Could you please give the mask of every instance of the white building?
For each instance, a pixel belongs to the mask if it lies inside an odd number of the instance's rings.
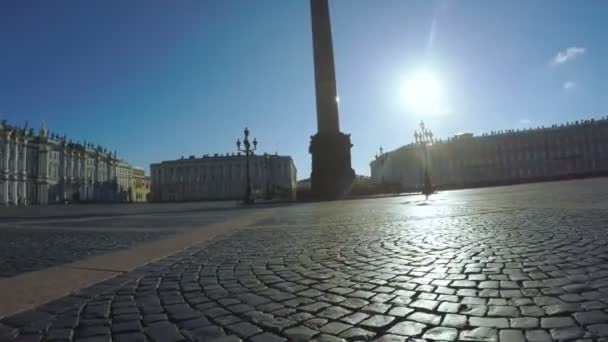
[[[419,189],[423,183],[423,165],[427,165],[433,185],[439,188],[455,188],[505,184],[593,176],[608,176],[608,117],[599,118],[534,129],[493,132],[476,136],[470,133],[460,134],[446,140],[435,140],[424,149],[420,144],[410,144],[377,156],[370,164],[373,183],[399,185],[404,190]]]
[[[211,156],[205,156],[198,158],[191,156],[187,159],[167,161],[151,165],[151,201],[185,201],[208,200],[223,200],[242,199],[245,193],[246,181],[246,159],[244,155],[217,155]],[[250,173],[253,195],[259,198],[272,198],[295,199],[296,193],[296,169],[291,157],[265,154],[250,156]]]
[[[116,155],[97,145],[72,143],[64,137],[49,133],[44,124],[36,136],[33,129],[14,127],[4,121],[0,123],[0,205],[18,205],[60,203],[67,201],[118,201],[116,169],[118,162]]]

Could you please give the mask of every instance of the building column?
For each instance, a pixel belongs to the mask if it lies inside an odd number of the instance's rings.
[[[84,177],[81,175],[82,171],[82,155],[79,153],[77,153],[76,156],[76,166],[75,164],[76,172],[76,177],[80,180]]]
[[[9,190],[8,184],[8,180],[6,177],[3,181],[2,186],[3,187],[2,192],[2,202],[4,205],[8,205],[9,204],[8,195],[8,188]]]
[[[74,179],[76,176],[75,171],[75,157],[76,157],[73,151],[70,154],[69,174],[72,179]]]
[[[64,149],[62,152],[62,157],[61,159],[62,163],[61,168],[62,172],[61,179],[62,177],[65,181],[65,178],[67,178],[67,170],[68,158],[67,151]]]
[[[26,182],[27,184],[27,145],[28,141],[24,138],[22,145],[22,156],[21,179],[21,190],[22,204],[25,205],[31,200],[28,198],[27,187]]]
[[[48,203],[48,184],[40,184],[39,187],[39,204],[43,205],[47,205]]]
[[[8,205],[8,178],[9,178],[8,174],[9,170],[8,171],[9,161],[9,149],[10,145],[8,139],[8,135],[5,135],[3,140],[0,142],[4,144],[3,155],[3,165],[0,165],[0,169],[2,169],[2,176],[3,180],[2,185],[2,198],[0,198],[0,203],[5,204],[3,205]]]
[[[19,143],[17,137],[15,136],[14,140],[12,154],[13,152],[13,181],[11,185],[12,189],[12,197],[11,202],[17,206],[19,199],[19,192],[18,194],[19,186],[20,173],[19,168]]]
[[[8,136],[9,135],[6,135],[4,141],[5,148],[4,149],[4,163],[3,168],[4,172],[8,174],[9,170],[9,166],[10,148],[10,142]]]
[[[70,153],[70,157],[68,165],[68,177],[72,178],[73,180],[74,176],[74,151],[71,151]]]

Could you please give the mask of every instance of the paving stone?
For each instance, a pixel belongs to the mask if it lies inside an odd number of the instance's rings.
[[[206,340],[206,342],[240,342],[243,340],[238,337],[239,336],[233,335],[228,335],[220,337],[219,337]]]
[[[13,340],[16,342],[38,342],[42,341],[43,337],[41,334],[21,334],[16,338]],[[5,335],[6,336],[0,336],[0,340],[4,338],[9,339],[9,340],[15,338],[13,337],[9,337]]]
[[[483,281],[479,283],[478,287],[481,289],[497,289],[499,286],[499,282],[497,281]]]
[[[49,328],[51,324],[47,321],[38,321],[30,324],[20,329],[20,335],[33,334],[39,334],[43,335]],[[6,331],[8,332],[7,337],[16,334],[17,329],[11,329]],[[52,327],[59,329],[66,327],[61,325]],[[71,329],[72,327],[67,326]]]
[[[573,315],[577,322],[582,325],[587,325],[599,323],[608,323],[608,314],[602,311],[595,310],[593,311],[581,312],[577,312]]]
[[[243,338],[247,338],[251,336],[259,333],[263,331],[258,327],[249,323],[245,322],[240,322],[238,323],[237,323],[226,326],[226,329],[230,331]]]
[[[432,300],[428,300],[420,299],[411,303],[409,306],[413,308],[419,308],[424,309],[429,311],[433,311],[439,304],[439,302]]]
[[[478,286],[476,285],[478,284],[474,281],[466,280],[455,280],[455,281],[451,283],[452,288],[453,287],[460,288],[470,288]]]
[[[458,312],[460,308],[460,304],[456,303],[446,302],[442,302],[437,309],[437,311],[447,313],[458,313]]]
[[[563,327],[574,326],[575,322],[572,318],[568,317],[546,317],[541,319],[541,327],[544,328],[558,328]]]
[[[146,342],[147,340],[145,334],[144,334],[140,332],[136,332],[134,333],[126,333],[116,334],[112,336],[112,341],[119,342]]]
[[[376,336],[374,332],[360,328],[351,328],[342,332],[339,336],[340,337],[344,339],[359,340],[369,340]]]
[[[305,312],[301,312],[290,315],[289,318],[290,320],[296,322],[296,323],[307,320],[315,316]],[[341,319],[344,320],[344,319],[345,318]]]
[[[143,317],[142,322],[143,324],[148,325],[153,324],[151,323],[159,322],[168,321],[168,319],[167,315],[163,314],[151,314]]]
[[[323,302],[317,302],[311,304],[300,307],[298,308],[301,310],[313,313],[325,308],[331,306],[331,304]]]
[[[586,327],[590,333],[591,332],[594,336],[601,337],[608,337],[608,324],[594,324]]]
[[[288,341],[284,338],[268,332],[264,332],[266,333],[259,334],[249,339],[253,342],[279,342]]]
[[[326,293],[322,295],[318,297],[317,296],[317,300],[325,302],[332,303],[336,304],[341,302],[347,299],[346,297],[341,296],[329,293]]]
[[[214,318],[215,323],[219,324],[220,325],[225,326],[236,323],[241,321],[242,320],[238,317],[233,315],[224,315],[226,316],[222,316]]]
[[[455,340],[458,336],[458,330],[453,328],[440,327],[437,327],[427,330],[422,337],[425,339],[433,340],[450,341]]]
[[[30,324],[37,321],[45,321],[50,320],[54,317],[49,313],[35,310],[27,310],[29,311],[22,312],[7,318],[4,318],[1,323],[8,326],[17,327],[21,327],[27,325],[25,324]]]
[[[488,310],[487,314],[488,316],[509,317],[517,317],[521,316],[519,311],[516,307],[508,306],[500,306],[490,305],[489,307],[488,305]]]
[[[488,309],[486,305],[463,305],[465,306],[461,306],[460,313],[463,314],[473,316],[484,317],[486,314]],[[543,310],[543,314],[544,316],[544,312]]]
[[[479,327],[469,330],[465,330],[461,331],[459,335],[459,339],[465,341],[482,341],[493,342],[498,341],[498,334],[497,330],[493,328],[483,327]]]
[[[343,339],[336,336],[331,335],[327,334],[321,334],[316,336],[310,341],[315,342],[344,342],[347,341]]]
[[[514,318],[510,319],[510,326],[513,328],[523,329],[527,329],[538,328],[539,326],[539,319],[535,317],[521,317],[519,318]]]
[[[519,307],[523,316],[527,316],[540,317],[545,316],[545,313],[543,309],[537,306],[521,306],[523,307]]]
[[[431,325],[438,325],[441,321],[441,316],[439,315],[432,314],[421,312],[415,312],[410,315],[406,318],[409,320]]]
[[[359,309],[370,313],[374,313],[383,314],[387,312],[391,307],[391,305],[380,303],[372,303],[362,308]]]
[[[393,316],[400,317],[404,317],[408,315],[413,312],[415,310],[407,307],[393,307],[388,313],[388,315]]]
[[[216,307],[202,311],[201,313],[204,315],[212,318],[226,315],[230,313],[230,312],[222,308]],[[195,318],[197,317],[192,317]]]
[[[348,298],[348,299],[340,303],[340,305],[344,306],[351,309],[358,309],[365,306],[369,304],[369,302],[363,299],[357,298]]]
[[[112,337],[109,335],[106,335],[102,336],[97,336],[81,338],[77,338],[73,341],[78,342],[110,342],[112,341]]]
[[[551,337],[555,340],[570,340],[582,337],[584,336],[584,330],[580,327],[574,326],[565,327],[555,328],[550,330]]]
[[[86,327],[79,328],[76,330],[76,334],[75,334],[77,338],[85,337],[104,336],[108,336],[111,334],[110,329],[109,327],[103,326],[84,326]]]
[[[116,334],[130,332],[139,332],[143,330],[141,323],[138,321],[130,321],[128,322],[118,323],[112,324],[111,328],[112,334]]]
[[[387,331],[393,334],[407,336],[416,336],[421,334],[423,330],[428,326],[421,323],[410,321],[404,321],[396,324]]]
[[[190,330],[209,325],[210,321],[206,318],[204,317],[201,317],[190,320],[183,321],[179,323],[179,327],[182,329]]]
[[[408,337],[404,336],[397,335],[391,334],[385,334],[374,340],[372,341],[377,342],[405,342],[410,340]]]
[[[288,327],[295,325],[297,322],[291,319],[281,317],[271,316],[270,317],[266,317],[256,322],[256,323],[265,328],[274,331],[281,331]]]
[[[504,329],[509,327],[509,323],[507,319],[505,318],[496,318],[474,317],[470,317],[469,320],[469,324],[473,326],[484,327]]]
[[[74,334],[73,330],[69,328],[64,328],[62,329],[50,329],[47,333],[44,339],[48,339],[50,341],[71,340]]]
[[[299,326],[291,328],[284,331],[285,336],[287,336],[290,341],[309,341],[313,337],[319,333],[317,330],[313,330],[305,326]]]
[[[143,317],[140,314],[137,313],[133,314],[125,314],[117,315],[112,317],[112,321],[121,323],[131,321],[141,321]],[[78,317],[79,316],[74,317],[77,319]]]
[[[353,327],[352,326],[352,325],[347,324],[338,322],[332,322],[327,324],[320,328],[321,331],[329,334],[336,335],[337,335],[346,330]]]
[[[313,318],[304,322],[303,324],[306,325],[306,326],[316,330],[320,330],[320,328],[328,323],[328,321],[327,319],[317,318]]]
[[[545,330],[540,330],[536,329],[534,330],[528,330],[525,332],[525,336],[528,341],[535,342],[544,342],[553,341],[550,334]]]
[[[572,313],[579,311],[581,309],[579,304],[571,303],[563,303],[565,304],[560,304],[550,305],[544,306],[543,309],[548,315],[558,315]]]
[[[221,327],[213,325],[204,326],[199,328],[195,328],[187,331],[183,334],[188,335],[190,339],[197,341],[206,341],[215,338],[226,336],[225,331]]]
[[[384,327],[388,325],[395,320],[395,317],[383,315],[374,315],[359,323],[361,325],[365,327],[374,328],[380,328]]]
[[[331,319],[337,319],[352,313],[352,311],[343,308],[338,306],[332,306],[325,309],[318,313],[316,314],[320,317]]]
[[[450,314],[446,314],[441,324],[443,326],[459,328],[464,328],[467,324],[467,316],[462,315]]]
[[[149,325],[144,329],[145,332],[148,337],[151,340],[155,342],[163,342],[180,341],[184,338],[180,335],[176,326],[168,322],[157,322]]]
[[[361,312],[356,312],[352,314],[341,318],[339,319],[342,321],[353,325],[357,324],[365,319],[369,317],[369,315]]]
[[[79,326],[82,327],[90,327],[101,326],[105,326],[109,327],[111,323],[110,319],[104,318],[81,318],[79,321]]]
[[[500,330],[499,335],[499,341],[502,342],[525,342],[526,340],[523,331],[519,330]]]

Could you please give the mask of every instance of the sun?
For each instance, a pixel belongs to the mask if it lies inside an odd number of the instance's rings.
[[[435,75],[427,71],[423,71],[413,75],[412,77],[406,80],[402,87],[400,96],[405,105],[410,109],[416,111],[423,111],[427,112],[434,111],[440,105],[441,91],[441,84]]]

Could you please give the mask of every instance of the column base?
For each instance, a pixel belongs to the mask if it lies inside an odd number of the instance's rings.
[[[312,155],[311,190],[313,196],[320,200],[331,200],[343,198],[349,193],[353,182],[355,178],[355,173],[351,166],[351,159],[350,150],[352,146],[349,135],[338,132],[323,132],[312,136],[309,151]]]

